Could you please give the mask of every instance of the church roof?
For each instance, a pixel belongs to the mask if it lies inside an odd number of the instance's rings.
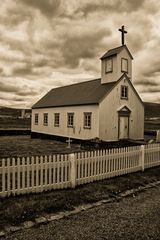
[[[128,49],[126,45],[122,45],[122,46],[111,49],[104,54],[100,59],[102,60],[109,57],[116,55],[121,52],[124,48],[126,49],[128,53],[132,60],[133,58],[133,57]]]
[[[94,104],[98,104],[103,97],[113,88],[116,83],[116,82],[107,83],[105,84],[101,84],[101,79],[96,79],[94,80],[88,81],[75,84],[62,87],[55,88],[50,91],[42,98],[35,104],[33,105],[32,109],[41,108],[66,106],[85,105]]]

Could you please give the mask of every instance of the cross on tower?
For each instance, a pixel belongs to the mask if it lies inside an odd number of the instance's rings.
[[[122,45],[124,45],[124,34],[127,34],[127,31],[125,31],[124,26],[124,24],[121,29],[118,30],[120,31],[122,35],[121,34],[122,38]]]

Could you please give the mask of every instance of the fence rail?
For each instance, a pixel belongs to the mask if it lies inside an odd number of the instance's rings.
[[[133,172],[160,165],[160,143],[142,146],[138,146],[114,149],[86,152],[82,152],[73,154],[33,157],[12,158],[2,159],[0,167],[0,197],[36,192],[40,192],[55,189],[61,189],[83,184],[103,179],[110,178]]]
[[[160,165],[160,144],[148,144],[150,145],[146,145],[144,146],[145,150],[144,152],[145,164],[144,162],[145,168],[148,168]]]

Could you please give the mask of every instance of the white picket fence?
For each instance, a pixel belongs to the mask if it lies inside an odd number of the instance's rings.
[[[24,157],[15,159],[15,158],[10,159],[10,158],[0,160],[0,197],[36,192],[40,192],[55,189],[62,189],[70,187],[74,188],[77,185],[83,184],[103,179],[110,178],[137,171],[160,165],[160,144],[149,144],[151,145],[129,147],[116,149],[86,152],[82,152],[74,154],[57,155],[49,156]]]

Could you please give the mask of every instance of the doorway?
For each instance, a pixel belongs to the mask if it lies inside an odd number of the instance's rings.
[[[122,107],[119,111],[118,109],[118,138],[121,139],[129,139],[129,130],[130,126],[129,126],[131,110],[126,106]]]
[[[128,139],[129,137],[129,117],[127,116],[120,116],[119,121],[119,139]]]

